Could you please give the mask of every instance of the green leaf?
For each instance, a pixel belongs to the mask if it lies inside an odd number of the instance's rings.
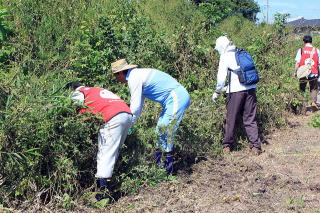
[[[109,198],[104,198],[106,199],[103,199],[94,203],[93,206],[96,208],[103,208],[107,206],[109,204],[110,200]]]

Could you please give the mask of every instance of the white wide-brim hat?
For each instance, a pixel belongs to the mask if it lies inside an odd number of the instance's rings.
[[[139,65],[129,64],[127,63],[126,59],[121,59],[116,61],[112,63],[111,64],[112,72],[115,73],[116,73],[127,70],[133,68],[137,67]]]

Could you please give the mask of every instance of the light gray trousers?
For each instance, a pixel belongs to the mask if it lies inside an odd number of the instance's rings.
[[[111,178],[114,168],[114,166],[119,154],[119,150],[121,146],[124,142],[128,133],[128,130],[132,123],[132,115],[127,113],[119,113],[103,125],[100,126],[98,137],[98,142],[97,165],[97,172],[95,176],[97,178]]]

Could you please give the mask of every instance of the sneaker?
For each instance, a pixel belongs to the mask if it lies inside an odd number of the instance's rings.
[[[95,197],[96,201],[100,201],[104,199],[109,199],[109,201],[111,197],[110,197],[109,193],[101,192],[96,192]]]
[[[230,147],[224,147],[222,151],[223,151],[224,154],[227,154],[231,152],[231,151]]]
[[[261,148],[253,147],[251,149],[251,153],[253,153],[255,155],[260,155],[262,152]]]
[[[110,191],[109,191],[111,183],[111,179],[109,178],[98,178],[96,181],[96,183],[97,189],[95,193],[95,197],[96,201],[99,201],[103,199],[110,199]]]

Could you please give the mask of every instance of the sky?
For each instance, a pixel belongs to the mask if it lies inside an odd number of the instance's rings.
[[[320,19],[320,0],[268,0],[269,2],[269,22],[273,22],[274,16],[277,12],[280,13],[289,13],[290,15],[288,21],[301,17],[303,17],[306,19]],[[262,12],[258,14],[259,21],[262,21],[266,20],[267,8],[265,5],[267,4],[267,0],[255,0],[260,6]]]

